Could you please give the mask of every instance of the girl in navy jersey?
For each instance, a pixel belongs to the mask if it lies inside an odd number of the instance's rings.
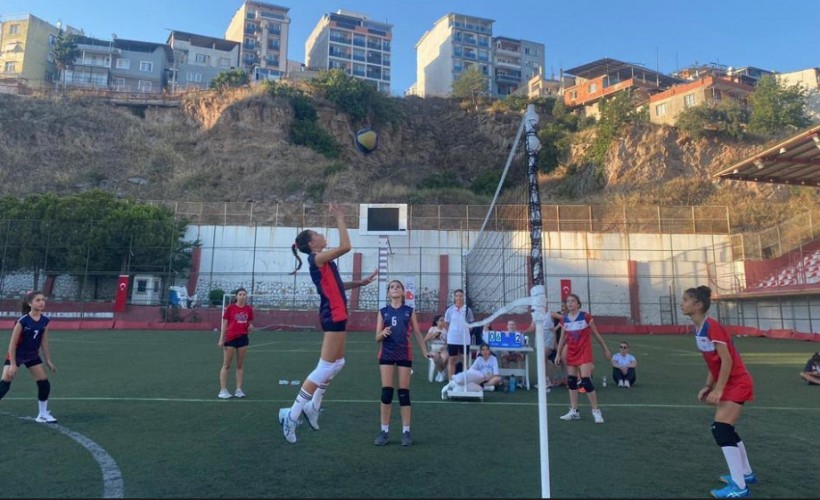
[[[711,288],[704,286],[685,290],[681,300],[680,307],[683,314],[689,316],[693,320],[696,344],[703,356],[708,368],[706,384],[698,393],[698,399],[716,406],[714,421],[711,428],[716,443],[720,446],[731,474],[718,477],[727,487],[710,491],[715,498],[737,498],[749,496],[748,485],[757,483],[757,476],[751,469],[744,444],[736,432],[734,426],[740,415],[745,402],[753,400],[753,381],[732,341],[731,336],[717,321],[707,315],[711,302]]]
[[[233,397],[227,387],[227,377],[235,353],[237,358],[235,374],[236,382],[236,389],[233,396],[240,398],[247,397],[242,389],[244,377],[244,361],[248,350],[249,340],[248,336],[253,330],[254,311],[252,307],[247,304],[247,290],[240,287],[236,292],[236,302],[228,305],[225,309],[223,316],[220,337],[217,344],[223,351],[223,362],[219,378],[221,388],[218,397],[222,399],[227,399]]]
[[[301,269],[302,263],[297,251],[308,255],[307,259],[312,279],[320,296],[320,304],[319,315],[324,334],[319,362],[316,367],[306,378],[292,407],[280,409],[278,416],[286,442],[296,443],[296,428],[303,412],[309,425],[315,430],[319,430],[318,419],[322,400],[329,383],[341,370],[345,362],[346,323],[348,318],[346,290],[367,285],[376,280],[377,270],[363,280],[343,282],[334,260],[351,251],[351,244],[345,222],[343,208],[335,204],[330,204],[330,211],[336,219],[340,240],[339,247],[328,250],[325,236],[311,230],[305,230],[298,234],[291,250],[298,263],[293,273]]]
[[[374,444],[381,447],[388,443],[390,423],[394,390],[393,383],[394,368],[398,366],[398,397],[400,406],[402,425],[402,446],[408,446],[412,444],[410,429],[411,413],[410,387],[412,363],[412,347],[410,341],[410,333],[411,327],[424,357],[430,357],[420,331],[414,309],[404,304],[405,291],[403,283],[393,279],[388,285],[388,295],[390,303],[378,312],[375,341],[380,343],[379,360],[382,387],[380,413],[381,428]]]
[[[35,421],[42,423],[54,423],[58,420],[52,416],[48,410],[48,399],[50,391],[50,384],[43,366],[43,361],[39,355],[41,349],[47,365],[52,372],[56,372],[56,367],[52,362],[47,338],[49,318],[42,314],[46,303],[44,294],[39,291],[33,291],[26,295],[21,306],[22,317],[17,320],[13,329],[0,383],[0,400],[8,392],[11,383],[15,376],[19,365],[26,365],[38,385],[38,401],[39,411]]]

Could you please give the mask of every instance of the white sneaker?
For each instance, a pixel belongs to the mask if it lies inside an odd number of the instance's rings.
[[[290,408],[281,408],[279,411],[278,418],[279,422],[282,426],[283,435],[286,441],[290,443],[296,443],[297,440],[295,430],[298,425],[298,422],[294,422],[290,417]]]
[[[239,398],[244,398],[247,396],[241,388],[237,388],[234,394],[234,397]]]
[[[624,381],[623,379],[618,381],[618,387],[624,387]]]
[[[318,417],[319,419],[320,411],[316,410],[312,402],[307,402],[303,408],[303,412],[310,427],[314,430],[319,430]]]
[[[441,393],[441,399],[443,400],[447,400],[447,395],[448,391],[452,388],[451,385],[453,383],[448,383],[442,388]]]
[[[486,392],[490,392],[495,391],[495,386],[489,385],[487,386],[483,386],[483,391]]]
[[[624,380],[624,387],[629,388],[631,387],[631,385],[629,381],[628,380]]]
[[[218,398],[223,399],[228,399],[232,397],[231,393],[226,389],[221,389],[218,395]]]
[[[592,412],[593,418],[595,423],[599,424],[603,424],[604,422],[600,409],[596,409],[598,410],[592,410]]]
[[[39,414],[35,419],[36,422],[41,423],[56,423],[57,419],[52,416],[49,411],[45,411],[45,412]]]
[[[435,381],[440,383],[445,381],[445,375],[443,371],[440,371],[435,377]]]
[[[573,408],[571,408],[568,413],[560,417],[561,420],[569,421],[572,420],[580,420],[581,416],[577,409]]]

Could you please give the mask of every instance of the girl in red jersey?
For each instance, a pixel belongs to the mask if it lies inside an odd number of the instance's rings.
[[[56,367],[51,360],[47,334],[48,330],[49,318],[42,314],[46,303],[44,294],[39,291],[34,291],[27,294],[21,305],[22,317],[17,320],[13,329],[0,381],[0,400],[8,392],[11,383],[15,376],[19,365],[24,364],[28,368],[38,387],[38,401],[39,411],[35,421],[41,423],[54,423],[58,420],[52,416],[48,410],[48,399],[50,392],[50,384],[43,366],[43,361],[39,355],[41,349],[45,360],[46,364],[52,372],[56,372]]]
[[[405,289],[401,281],[393,280],[388,283],[389,304],[379,310],[377,317],[375,341],[381,344],[378,355],[381,380],[380,431],[375,440],[374,445],[383,446],[388,443],[394,388],[394,372],[398,370],[398,396],[402,423],[401,446],[408,446],[412,444],[410,429],[411,419],[411,410],[410,387],[412,368],[412,348],[410,340],[411,329],[424,356],[430,357],[420,330],[414,309],[404,303]]]
[[[718,478],[728,486],[718,490],[711,490],[711,494],[716,498],[736,498],[749,496],[748,484],[756,484],[757,478],[750,466],[745,447],[733,426],[738,419],[745,402],[753,400],[753,381],[732,341],[727,331],[715,320],[707,315],[711,302],[711,288],[704,286],[685,290],[681,300],[680,307],[683,314],[691,318],[695,327],[695,339],[707,365],[708,371],[705,385],[698,393],[698,399],[716,406],[714,421],[712,425],[712,433],[726,460],[730,473]]]
[[[301,268],[302,262],[296,251],[307,254],[311,277],[320,296],[320,306],[319,315],[324,334],[319,362],[316,367],[306,378],[294,403],[291,408],[281,408],[278,416],[286,442],[293,443],[297,441],[295,430],[303,412],[308,423],[315,430],[319,430],[318,418],[322,400],[329,383],[341,370],[345,362],[346,325],[348,317],[346,290],[367,285],[376,280],[377,270],[363,280],[343,282],[334,260],[349,252],[352,248],[346,226],[342,207],[332,203],[329,210],[336,218],[340,240],[339,246],[326,251],[327,241],[325,236],[311,230],[306,230],[299,233],[292,247],[293,254],[297,261],[295,272]]]
[[[244,361],[247,353],[249,342],[249,335],[253,329],[254,312],[252,307],[246,303],[247,299],[247,292],[245,288],[239,288],[236,292],[236,302],[228,305],[223,314],[221,330],[218,346],[223,349],[223,362],[219,378],[221,388],[218,397],[222,399],[227,399],[233,397],[227,387],[227,378],[235,352],[237,358],[235,375],[236,379],[236,390],[234,396],[241,399],[246,396],[242,388],[244,376]]]
[[[580,298],[575,294],[571,294],[566,298],[567,313],[563,315],[552,313],[556,318],[560,318],[563,331],[556,353],[555,365],[559,366],[564,356],[568,374],[567,381],[571,407],[568,413],[560,417],[563,420],[580,420],[580,414],[578,410],[578,387],[584,388],[591,405],[593,418],[595,423],[605,423],[598,405],[597,396],[591,378],[593,367],[593,355],[590,335],[594,335],[603,349],[607,359],[611,359],[611,354],[603,339],[599,333],[590,314],[580,310],[581,304]]]

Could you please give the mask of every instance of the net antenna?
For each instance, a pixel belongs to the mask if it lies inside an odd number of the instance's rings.
[[[542,498],[550,498],[549,457],[544,329],[552,327],[551,318],[546,311],[546,298],[542,249],[542,220],[540,192],[538,182],[538,153],[541,147],[536,128],[539,119],[533,104],[528,104],[494,197],[481,229],[465,257],[465,289],[469,303],[475,313],[489,313],[484,319],[468,324],[471,328],[491,324],[497,317],[522,309],[531,311],[532,320],[535,325],[535,352],[530,354],[537,356],[537,368]],[[522,161],[514,162],[522,132],[524,136]]]

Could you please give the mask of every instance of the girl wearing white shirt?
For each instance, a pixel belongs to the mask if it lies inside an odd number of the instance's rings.
[[[499,373],[499,367],[497,358],[491,352],[488,344],[482,343],[480,347],[480,356],[477,357],[469,369],[455,375],[451,380],[442,390],[442,399],[446,399],[448,391],[460,385],[472,383],[481,385],[487,390],[493,390],[500,384],[501,380]]]
[[[636,380],[636,373],[635,369],[637,365],[637,360],[629,351],[629,344],[623,340],[619,346],[619,352],[612,356],[611,363],[613,367],[613,380],[617,382],[618,387],[622,387],[629,388],[635,384]]]

